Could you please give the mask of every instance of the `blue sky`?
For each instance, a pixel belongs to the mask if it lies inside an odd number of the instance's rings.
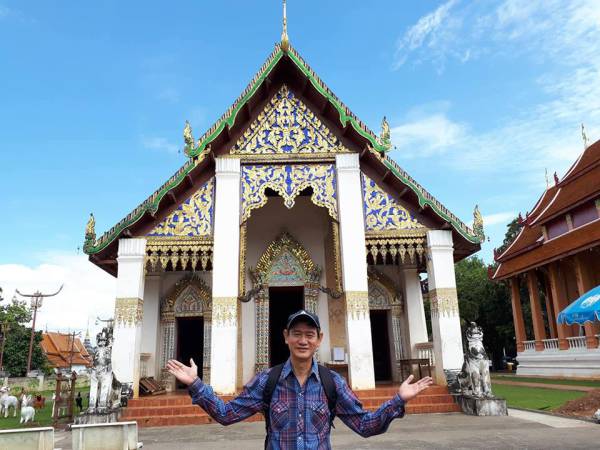
[[[180,2],[136,1],[73,2],[0,0],[0,153],[1,237],[0,265],[31,268],[77,253],[90,210],[95,213],[98,233],[105,231],[141,202],[185,161],[180,150],[184,120],[188,119],[199,137],[232,103],[270,53],[281,32],[281,5],[279,1]],[[545,186],[545,169],[562,174],[582,150],[580,123],[585,123],[591,142],[600,137],[600,7],[596,1],[531,0],[379,2],[291,0],[287,5],[290,41],[335,93],[376,132],[383,114],[389,118],[395,149],[390,155],[454,213],[470,224],[475,203],[480,204],[490,240],[479,255],[490,261],[492,248],[501,242],[508,220],[532,207]]]

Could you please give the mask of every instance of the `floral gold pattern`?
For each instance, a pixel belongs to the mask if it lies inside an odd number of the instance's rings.
[[[212,237],[198,238],[164,238],[149,238],[146,245],[146,268],[151,272],[185,270],[198,271],[209,270],[212,266],[213,242]]]
[[[346,291],[345,294],[347,308],[347,312],[348,316],[355,320],[362,320],[367,318],[369,314],[369,295],[367,291]]]
[[[416,236],[400,237],[375,237],[367,236],[365,241],[366,243],[367,256],[370,264],[393,264],[408,263],[415,264],[420,262],[424,262],[427,245],[425,236]]]
[[[213,324],[215,326],[232,326],[237,324],[237,297],[213,297],[213,308],[212,312]]]
[[[137,298],[117,298],[115,304],[115,322],[116,326],[120,325],[125,327],[141,325],[143,314],[143,299]]]
[[[363,173],[361,174],[363,193],[363,200],[365,219],[365,231],[380,231],[397,230],[419,228],[423,227],[414,217],[411,213],[381,188],[371,179]]]
[[[250,216],[252,210],[264,206],[267,202],[266,189],[270,188],[277,192],[284,200],[285,205],[289,210],[294,206],[295,198],[305,189],[309,187],[313,189],[311,200],[315,205],[327,208],[330,216],[334,219],[338,220],[335,165],[331,164],[311,165],[251,165],[242,167],[241,182],[242,197],[241,201],[242,215],[241,219],[244,223]]]
[[[459,315],[457,292],[456,288],[440,288],[438,289],[434,289],[429,292],[431,304],[431,314],[436,317],[443,316],[449,317],[450,316],[455,316]]]
[[[287,86],[283,85],[255,120],[238,140],[231,150],[231,154],[279,154],[302,153],[330,153],[343,152],[344,148],[339,140],[302,101],[297,98]]]
[[[214,178],[211,178],[195,193],[189,198],[180,204],[178,208],[161,221],[147,236],[178,237],[210,236],[212,233],[212,227],[214,211]]]

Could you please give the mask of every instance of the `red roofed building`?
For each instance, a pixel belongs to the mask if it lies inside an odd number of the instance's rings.
[[[92,366],[92,358],[85,347],[77,337],[73,340],[72,335],[55,332],[44,332],[41,344],[43,350],[47,357],[50,366],[62,370],[69,370],[70,367],[78,373]]]
[[[555,184],[547,189],[522,222],[523,227],[514,242],[495,259],[499,264],[492,277],[495,280],[507,280],[511,283],[513,313],[519,365],[517,373],[525,375],[600,376],[599,328],[597,323],[588,323],[583,327],[556,324],[558,314],[581,295],[600,284],[600,140],[586,148],[561,181],[555,174]],[[534,336],[526,336],[519,287],[526,283],[530,303]]]

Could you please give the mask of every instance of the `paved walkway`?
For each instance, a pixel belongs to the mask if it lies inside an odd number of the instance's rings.
[[[332,433],[332,444],[334,449],[354,450],[365,449],[460,449],[598,449],[600,440],[600,425],[578,420],[559,418],[543,414],[511,410],[508,417],[476,417],[459,414],[443,414],[411,415],[393,422],[387,433],[367,439],[361,438],[336,419],[336,428]],[[241,423],[226,427],[211,425],[140,429],[139,438],[144,444],[144,450],[236,450],[262,449],[264,442],[264,423]],[[56,436],[56,447],[65,450],[70,450],[71,435],[60,431]]]
[[[497,379],[499,378],[493,378],[492,383],[498,384],[519,386],[552,389],[559,390],[588,392],[593,390],[600,389],[599,387],[582,386],[570,385],[541,383],[531,382],[516,381]]]

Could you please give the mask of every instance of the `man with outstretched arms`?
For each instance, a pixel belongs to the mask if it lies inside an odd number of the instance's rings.
[[[193,403],[198,405],[219,423],[227,425],[241,421],[260,411],[265,415],[267,432],[265,448],[275,450],[297,449],[302,450],[330,449],[330,431],[334,416],[338,416],[347,426],[363,437],[384,433],[393,419],[404,416],[405,404],[433,383],[431,377],[426,377],[414,383],[412,374],[402,383],[397,394],[373,412],[366,411],[344,379],[337,373],[317,364],[314,356],[323,338],[319,318],[314,314],[301,310],[289,316],[283,336],[290,351],[290,358],[284,363],[266,370],[256,375],[237,397],[228,402],[222,401],[197,375],[197,365],[190,359],[191,367],[174,360],[167,362],[167,370],[181,382],[187,385]]]

